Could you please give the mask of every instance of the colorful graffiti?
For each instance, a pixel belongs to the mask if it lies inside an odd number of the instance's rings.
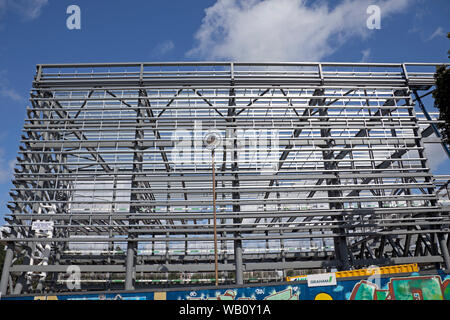
[[[152,293],[146,293],[142,295],[128,294],[111,294],[89,295],[67,295],[54,296],[56,295],[50,296],[35,296],[33,300],[155,300]]]
[[[417,277],[397,278],[391,278],[387,286],[387,289],[380,289],[376,284],[363,280],[356,284],[350,296],[350,300],[450,300],[450,279],[446,279],[443,283],[440,276],[415,276]]]
[[[254,293],[247,297],[243,292],[241,296],[238,296],[238,289],[233,290],[229,289],[222,294],[218,291],[215,292],[215,295],[209,297],[208,293],[203,293],[199,296],[197,296],[197,292],[195,291],[190,292],[189,296],[186,297],[186,300],[244,300],[299,300],[300,290],[298,286],[293,287],[289,286],[286,289],[279,291],[272,289],[268,295],[265,294],[266,288],[254,288]],[[257,299],[257,295],[259,295],[258,299]]]
[[[220,300],[224,301],[237,300],[450,300],[450,275],[439,270],[438,274],[428,275],[421,275],[417,273],[407,274],[402,277],[381,277],[374,279],[370,277],[361,278],[357,280],[353,278],[339,278],[336,285],[316,286],[308,286],[307,281],[298,281],[275,285],[241,287],[235,288],[191,290],[171,290],[156,292],[151,291],[145,292],[115,292],[100,294],[66,294],[42,296],[14,296],[1,297],[6,300]]]

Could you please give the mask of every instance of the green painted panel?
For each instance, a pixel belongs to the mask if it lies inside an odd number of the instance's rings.
[[[354,300],[374,300],[374,296],[376,288],[372,285],[368,284],[364,282],[361,282],[358,290],[355,295]]]
[[[391,283],[396,300],[414,300],[414,291],[422,293],[423,300],[443,300],[443,297],[440,283],[440,279],[437,277],[431,277],[433,278],[400,279],[393,279]]]

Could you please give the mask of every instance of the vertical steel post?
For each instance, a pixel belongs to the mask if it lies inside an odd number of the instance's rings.
[[[450,270],[450,260],[449,249],[448,249],[444,234],[438,234],[439,243],[443,259],[444,259],[444,263],[446,270]]]
[[[238,144],[236,132],[236,126],[232,125],[233,145],[232,159],[232,163],[231,167],[233,174],[234,178],[232,182],[232,188],[239,188],[240,185],[238,173],[239,169],[238,162]],[[242,252],[242,240],[237,238],[234,242],[234,247],[235,269],[236,279],[235,277],[236,284],[243,284],[243,269],[242,265],[243,261]],[[229,93],[231,98],[229,101],[228,117],[230,117],[230,120],[227,120],[230,124],[236,124],[236,95],[234,87],[234,65],[232,62],[231,67],[232,69],[230,82],[231,88]],[[232,200],[240,200],[240,193],[233,191],[232,194]],[[233,204],[233,212],[240,212],[241,210],[240,204]],[[240,224],[243,220],[239,218],[233,219],[233,224]],[[234,237],[241,238],[241,232],[234,232]]]
[[[2,271],[0,283],[0,297],[7,294],[7,291],[9,279],[10,269],[13,257],[13,253],[14,245],[13,243],[8,243]]]
[[[134,251],[135,243],[131,241],[130,242],[129,240],[127,249],[126,272],[125,286],[125,290],[133,290],[134,288],[133,281],[134,269],[135,249]]]
[[[240,285],[243,284],[243,269],[242,264],[243,266],[242,251],[242,240],[236,240],[234,243],[234,249],[236,268],[236,284]]]
[[[145,93],[141,88],[139,91],[138,107],[136,110],[136,125],[134,149],[133,162],[133,173],[131,181],[131,188],[139,188],[140,184],[136,179],[143,170],[143,147],[142,147],[144,136],[144,131],[141,126],[143,122],[144,114],[142,113],[143,99],[145,97]],[[126,271],[125,290],[134,290],[135,265],[136,255],[136,250],[138,246],[138,241],[128,241],[127,244]],[[139,195],[131,193],[130,200],[131,198],[130,208],[130,212],[134,214],[140,213],[140,207],[137,203],[141,200]],[[138,236],[134,233],[129,233],[128,235],[129,239],[134,239]],[[130,224],[136,224],[138,221],[134,220],[130,220]],[[142,74],[142,64],[141,66],[141,76]]]

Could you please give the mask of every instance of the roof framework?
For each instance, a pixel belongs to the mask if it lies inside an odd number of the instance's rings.
[[[434,87],[433,64],[299,63],[138,63],[38,65],[18,155],[4,241],[9,245],[0,289],[2,293],[28,293],[34,290],[67,290],[60,283],[68,273],[68,267],[74,265],[82,272],[109,279],[119,273],[125,275],[125,290],[136,288],[138,274],[164,272],[201,272],[214,270],[211,157],[203,143],[204,134],[213,131],[221,136],[223,142],[215,151],[219,262],[219,271],[235,271],[237,284],[243,283],[243,271],[323,268],[345,270],[372,265],[419,263],[450,268],[448,248],[449,211],[438,202],[448,184],[448,177],[435,178],[430,170],[423,143],[441,143],[434,115],[427,112],[421,99]],[[36,222],[49,223],[54,223],[46,232],[38,228]]]

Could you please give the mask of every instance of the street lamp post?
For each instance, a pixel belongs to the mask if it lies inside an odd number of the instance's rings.
[[[218,260],[217,239],[217,229],[216,208],[216,202],[215,181],[215,174],[214,153],[214,149],[212,149],[212,172],[213,192],[213,209],[214,229],[214,245],[215,265],[215,284],[217,287],[218,283]]]
[[[215,177],[215,164],[214,160],[215,152],[215,148],[221,143],[221,138],[219,134],[215,133],[210,133],[205,136],[204,140],[206,147],[211,150],[212,174],[212,179],[213,189],[212,187],[213,195],[213,207],[214,243],[215,268],[215,285],[218,286],[218,259],[217,238],[217,229],[216,206],[216,199],[215,184],[216,186]]]

